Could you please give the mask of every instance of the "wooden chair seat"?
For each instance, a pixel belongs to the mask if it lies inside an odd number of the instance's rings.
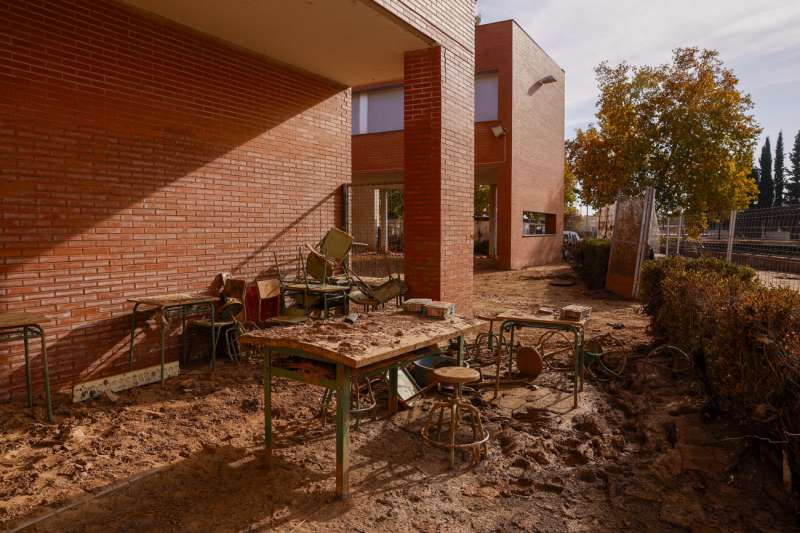
[[[318,294],[321,293],[341,293],[348,288],[344,286],[325,284],[311,284],[307,285],[303,283],[290,283],[286,285],[286,289],[290,291],[304,292],[307,290],[310,292]]]
[[[480,375],[478,371],[474,369],[465,367],[445,367],[434,370],[434,374],[436,381],[444,383],[455,384],[463,384],[481,380],[480,379]]]

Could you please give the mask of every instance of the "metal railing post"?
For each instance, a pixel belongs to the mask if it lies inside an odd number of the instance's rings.
[[[737,211],[733,209],[730,213],[728,235],[726,254],[726,258],[728,262],[732,262],[732,257],[734,237],[735,231]]]
[[[683,228],[683,211],[681,210],[679,217],[677,232],[676,255],[676,256],[680,256],[680,247]]]

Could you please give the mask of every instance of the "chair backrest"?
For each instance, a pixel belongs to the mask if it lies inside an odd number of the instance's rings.
[[[244,309],[244,306],[242,302],[234,298],[230,298],[225,304],[220,307],[219,314],[217,321],[222,322],[236,321],[240,320],[239,315],[243,313]]]
[[[256,282],[258,290],[258,295],[260,300],[264,300],[276,297],[280,295],[280,281],[276,279],[268,279],[266,280],[259,280]]]
[[[331,274],[332,270],[327,260],[322,255],[311,249],[309,249],[305,264],[307,280],[305,281],[315,281],[321,283],[326,283],[328,278]]]
[[[223,290],[224,295],[229,298],[234,298],[242,302],[244,298],[244,293],[246,286],[246,281],[242,279],[228,278],[225,282]]]
[[[332,260],[336,263],[341,263],[350,251],[354,241],[353,237],[347,233],[335,227],[330,229],[320,243],[319,250],[320,254]]]

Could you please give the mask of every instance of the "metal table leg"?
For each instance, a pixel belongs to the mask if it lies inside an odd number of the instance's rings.
[[[350,408],[351,376],[351,369],[339,363],[337,367],[336,382],[337,390],[336,437],[336,495],[342,499],[347,499],[349,495],[350,442],[349,430]]]
[[[580,345],[578,335],[576,331],[575,334],[574,345],[575,361],[574,390],[574,408],[577,408],[578,404],[579,380],[581,372],[581,366],[582,358],[580,352]]]
[[[271,468],[272,462],[272,452],[273,446],[271,420],[271,379],[272,375],[271,362],[271,349],[267,348],[263,353],[263,389],[264,411],[264,423],[265,449],[267,466]]]
[[[160,314],[160,378],[161,386],[163,386],[165,381],[165,374],[164,370],[165,362],[166,334],[167,334],[168,322],[166,315],[166,309],[162,308]]]
[[[24,346],[25,368],[25,372],[27,391],[27,405],[30,409],[33,405],[32,388],[32,383],[30,370],[29,351],[29,347],[28,328],[24,326],[23,331]]]
[[[43,364],[43,373],[47,411],[48,421],[52,423],[53,419],[52,401],[49,380],[49,368],[47,354],[46,339],[44,331],[41,326],[37,326],[41,337],[41,348]]]
[[[398,367],[394,364],[389,370],[389,385],[388,406],[390,414],[395,414],[398,410]]]
[[[131,324],[130,345],[128,363],[129,370],[133,370],[132,369],[134,354],[135,338],[137,319],[137,312],[139,305],[138,303],[134,304],[134,305],[131,317]]]
[[[181,350],[180,359],[185,365],[187,356],[186,345],[187,341],[186,328],[186,306],[181,306]]]
[[[211,370],[213,371],[215,368],[216,357],[217,337],[215,334],[215,308],[214,303],[209,303],[210,311],[211,319],[210,317],[211,325]]]

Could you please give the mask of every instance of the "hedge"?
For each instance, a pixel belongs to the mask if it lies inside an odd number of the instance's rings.
[[[587,238],[581,241],[577,259],[582,276],[589,289],[600,289],[605,287],[606,277],[611,250],[611,240]]]
[[[780,442],[789,456],[795,475],[800,475],[800,409],[800,293],[791,289],[766,287],[755,281],[755,272],[750,269],[711,259],[688,260],[664,259],[645,264],[642,274],[642,293],[646,300],[645,311],[651,316],[651,330],[660,340],[680,347],[695,357],[704,374],[707,391],[721,408],[743,424],[748,432]]]

